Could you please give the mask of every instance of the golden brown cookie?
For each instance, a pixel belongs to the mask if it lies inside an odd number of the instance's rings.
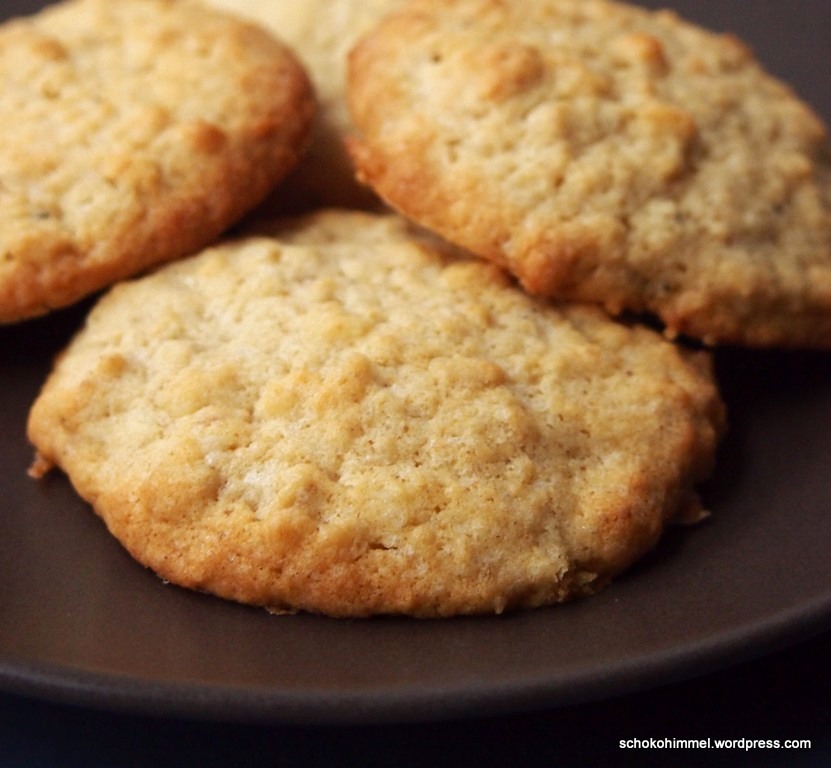
[[[6,22],[0,28],[0,250],[0,322],[12,322],[61,307],[150,266],[200,249],[263,198],[298,160],[310,129],[315,104],[308,80],[292,52],[257,27],[185,0],[68,0],[31,17]]]
[[[618,325],[594,308],[558,307],[530,298],[485,260],[455,260],[409,231],[399,218],[325,211],[274,230],[280,234],[229,241],[111,290],[91,312],[86,326],[61,357],[30,413],[29,434],[38,452],[35,475],[58,464],[133,556],[173,583],[277,610],[298,609],[340,616],[392,613],[439,616],[532,607],[595,591],[654,545],[667,521],[699,508],[694,486],[710,469],[723,411],[705,356],[691,355],[647,329]]]
[[[209,0],[210,4],[224,10],[233,12],[263,25],[291,45],[309,73],[318,96],[319,110],[312,142],[302,162],[278,190],[266,208],[282,211],[289,207],[295,210],[325,206],[369,208],[378,207],[378,198],[356,180],[353,164],[344,146],[344,137],[352,128],[346,103],[345,86],[347,53],[357,38],[368,30],[387,12],[402,6],[405,0],[224,0]]]
[[[767,73],[738,39],[705,31],[667,11],[656,12],[605,0],[531,0],[524,2],[416,0],[365,35],[351,57],[349,96],[358,133],[353,153],[362,178],[395,208],[454,242],[509,268],[532,293],[600,303],[615,314],[625,310],[657,314],[672,334],[688,334],[711,343],[831,347],[831,155],[823,123],[790,89]]]

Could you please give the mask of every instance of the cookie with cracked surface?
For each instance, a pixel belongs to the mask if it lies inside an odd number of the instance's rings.
[[[316,105],[306,73],[289,49],[256,26],[184,0],[68,0],[32,16],[9,21],[0,26],[0,131],[0,322],[15,322],[66,305],[148,267],[200,249],[262,200],[296,163],[307,139]]]
[[[283,211],[288,207],[298,211],[318,207],[378,208],[378,198],[355,179],[354,167],[344,145],[344,138],[352,129],[346,101],[346,71],[347,53],[356,40],[390,11],[403,6],[404,0],[305,0],[209,0],[210,4],[261,24],[292,46],[309,73],[318,96],[319,110],[313,137],[306,155],[287,181],[275,193],[265,210]]]
[[[533,0],[524,4],[489,0],[417,0],[381,23],[359,42],[349,61],[349,100],[358,134],[351,147],[360,174],[384,199],[406,215],[481,256],[507,266],[532,293],[602,304],[615,314],[624,310],[657,315],[671,334],[687,334],[713,344],[831,348],[831,155],[823,122],[788,87],[768,74],[739,40],[702,29],[667,11],[656,12],[606,0]]]
[[[59,465],[133,556],[172,583],[276,610],[304,610],[338,616],[385,614],[440,616],[528,608],[594,592],[654,545],[667,521],[699,509],[694,487],[709,471],[724,414],[705,353],[689,353],[646,328],[616,324],[597,308],[553,305],[525,294],[497,267],[477,258],[458,259],[413,233],[398,216],[326,211],[272,228],[272,233],[226,241],[136,281],[116,285],[92,310],[87,324],[62,355],[30,412],[29,435],[38,452],[33,474]]]

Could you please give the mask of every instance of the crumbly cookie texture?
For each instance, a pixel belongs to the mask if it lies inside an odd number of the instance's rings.
[[[613,313],[629,310],[659,315],[671,334],[687,334],[713,344],[831,348],[831,158],[824,124],[790,89],[765,72],[746,47],[734,37],[707,32],[666,11],[656,12],[604,0],[532,0],[518,4],[493,0],[417,0],[375,27],[351,52],[348,97],[358,135],[351,146],[361,178],[399,211],[481,256],[508,267],[530,292],[602,304]]]
[[[326,211],[282,226],[280,234],[227,241],[139,280],[115,286],[92,311],[85,326],[58,361],[30,414],[29,433],[38,453],[34,474],[58,464],[133,556],[173,583],[277,610],[303,610],[345,617],[385,613],[442,616],[536,606],[595,591],[655,544],[666,521],[697,508],[694,485],[709,472],[724,413],[704,354],[689,354],[645,328],[619,326],[595,308],[553,306],[523,294],[495,265],[443,255],[394,217]]]
[[[346,65],[348,51],[357,39],[381,19],[384,14],[405,5],[403,0],[255,0],[208,0],[209,4],[259,23],[292,46],[309,73],[318,96],[319,112],[312,141],[306,154],[285,185],[280,185],[265,210],[300,210],[324,206],[363,208],[379,207],[378,197],[356,180],[354,167],[344,145],[344,137],[353,129],[346,102]]]
[[[150,266],[199,250],[266,196],[298,160],[310,132],[315,106],[307,74],[289,49],[256,26],[184,0],[68,0],[31,17],[13,20],[0,26],[0,240],[0,323],[17,321],[61,307]]]

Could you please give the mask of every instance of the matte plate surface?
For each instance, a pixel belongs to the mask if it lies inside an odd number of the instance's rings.
[[[730,412],[731,430],[722,449],[717,474],[704,493],[712,518],[694,529],[671,529],[654,553],[597,597],[568,605],[508,616],[431,621],[396,619],[336,621],[310,616],[277,616],[169,586],[131,560],[59,473],[37,483],[25,475],[32,456],[24,434],[26,413],[55,355],[84,317],[85,305],[42,319],[0,330],[0,687],[34,696],[119,710],[212,718],[306,722],[364,722],[503,712],[594,699],[696,675],[761,654],[831,625],[831,354],[722,350],[717,355],[718,371]],[[771,71],[788,80],[828,120],[831,113],[827,43],[831,12],[828,1],[677,0],[672,6],[691,19],[744,36]],[[39,2],[6,1],[2,15],[35,10]]]

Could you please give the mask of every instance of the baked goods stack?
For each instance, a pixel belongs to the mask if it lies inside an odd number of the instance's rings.
[[[713,470],[727,418],[711,359],[715,347],[831,348],[831,155],[821,120],[735,38],[706,31],[676,16],[607,0],[429,0],[262,2],[251,0],[67,0],[0,30],[7,110],[19,120],[0,151],[1,318],[16,323],[103,291],[43,385],[28,417],[35,478],[57,466],[135,559],[171,583],[279,612],[307,611],[341,618],[393,614],[427,617],[494,613],[553,604],[597,592],[655,546],[667,525],[707,517],[696,490]],[[38,158],[25,151],[36,136],[51,149]]]

